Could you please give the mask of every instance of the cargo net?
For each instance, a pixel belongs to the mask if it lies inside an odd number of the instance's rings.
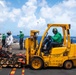
[[[8,51],[2,50],[0,47],[0,67],[17,67],[15,68],[20,67],[22,67],[25,63],[25,55],[21,53],[15,54],[12,53]]]

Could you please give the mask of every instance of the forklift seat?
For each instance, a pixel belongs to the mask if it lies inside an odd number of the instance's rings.
[[[62,42],[52,47],[62,47],[63,45],[64,38],[63,40],[62,38]]]

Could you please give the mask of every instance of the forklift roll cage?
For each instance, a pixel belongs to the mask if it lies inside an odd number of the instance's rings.
[[[69,50],[71,43],[70,38],[70,34],[69,30],[70,28],[70,24],[48,24],[47,27],[46,31],[44,33],[40,42],[40,45],[38,51],[38,55],[40,55],[41,51],[42,44],[46,35],[48,31],[51,27],[61,27],[63,31],[63,39],[64,39],[63,43],[65,47],[66,45]],[[66,40],[67,37],[68,40]]]

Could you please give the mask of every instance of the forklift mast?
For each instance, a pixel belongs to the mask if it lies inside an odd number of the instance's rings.
[[[37,30],[31,30],[30,33],[30,37],[25,39],[24,44],[24,46],[26,50],[26,55],[25,53],[26,57],[26,61],[27,60],[26,64],[28,65],[30,60],[29,58],[34,54],[35,54],[36,48],[38,44],[37,38],[37,34],[39,34],[39,31]]]

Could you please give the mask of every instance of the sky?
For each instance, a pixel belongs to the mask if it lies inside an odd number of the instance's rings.
[[[0,33],[8,33],[6,32],[11,31],[13,35],[18,35],[20,30],[22,30],[25,35],[30,35],[30,30],[38,30],[40,31],[40,35],[44,35],[43,34],[47,26],[47,24],[52,23],[67,23],[71,24],[71,30],[70,28],[71,36],[76,36],[75,31],[76,33],[76,0],[0,0]]]

